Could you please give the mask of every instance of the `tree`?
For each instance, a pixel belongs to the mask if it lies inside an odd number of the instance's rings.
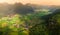
[[[49,35],[60,35],[59,33],[60,31],[59,32],[60,28],[59,30],[60,26],[60,21],[59,23],[60,19],[60,15],[59,17],[60,13],[60,9],[56,9],[52,14],[50,14],[47,16],[45,16],[49,18],[46,20],[47,25],[46,25],[49,32]]]
[[[15,3],[14,7],[15,5],[14,9],[16,9],[14,11],[19,14],[26,14],[34,12],[33,8],[31,6],[20,4],[22,3]]]

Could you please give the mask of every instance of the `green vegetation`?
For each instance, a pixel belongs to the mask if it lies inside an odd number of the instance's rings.
[[[40,18],[45,15],[47,14],[44,12],[42,12],[38,13],[40,12],[32,14],[22,15],[16,14],[9,17],[9,16],[4,17],[0,19],[0,30],[1,28],[0,32],[2,32],[1,35],[6,35],[4,34],[9,35],[29,35],[30,33],[35,33],[36,35],[39,34],[39,33],[43,34],[43,32],[41,31],[45,30],[44,27],[45,29],[44,23],[41,23],[45,21]],[[35,32],[32,30],[36,28],[38,30],[35,30]],[[38,25],[39,23],[40,25],[41,26]],[[34,26],[37,25],[36,27]],[[38,31],[40,30],[41,32]],[[43,29],[42,27],[43,25]],[[40,27],[41,29],[39,29]],[[33,27],[34,27],[34,28],[33,29]],[[33,31],[34,32],[32,32],[32,31]],[[36,34],[36,33],[37,33],[38,34]],[[33,34],[31,34],[31,35],[32,35]]]
[[[9,4],[8,3],[2,3],[2,4],[0,4],[0,35],[60,35],[60,9],[57,8],[60,8],[60,6],[55,6],[53,5],[53,6],[43,6],[44,5],[40,6],[40,5],[30,4],[29,3],[24,5],[24,4],[21,3]],[[56,9],[57,9],[57,10]],[[56,11],[55,10],[56,10]]]

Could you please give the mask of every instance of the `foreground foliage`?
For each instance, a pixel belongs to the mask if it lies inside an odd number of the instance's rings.
[[[59,35],[60,29],[59,30],[60,26],[60,15],[59,17],[60,14],[56,13],[55,15],[50,13],[51,12],[40,12],[32,14],[22,15],[17,14],[10,16],[4,17],[0,19],[0,34],[3,35]]]

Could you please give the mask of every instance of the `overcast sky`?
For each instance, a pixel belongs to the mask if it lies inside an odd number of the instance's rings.
[[[11,4],[16,2],[20,2],[24,4],[29,3],[42,5],[60,5],[60,0],[0,0],[0,3],[6,2]]]

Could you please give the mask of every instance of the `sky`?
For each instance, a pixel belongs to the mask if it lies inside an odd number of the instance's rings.
[[[11,4],[15,3],[16,2],[20,2],[24,4],[28,3],[41,5],[60,5],[60,0],[0,0],[0,3],[4,3],[5,2]]]

